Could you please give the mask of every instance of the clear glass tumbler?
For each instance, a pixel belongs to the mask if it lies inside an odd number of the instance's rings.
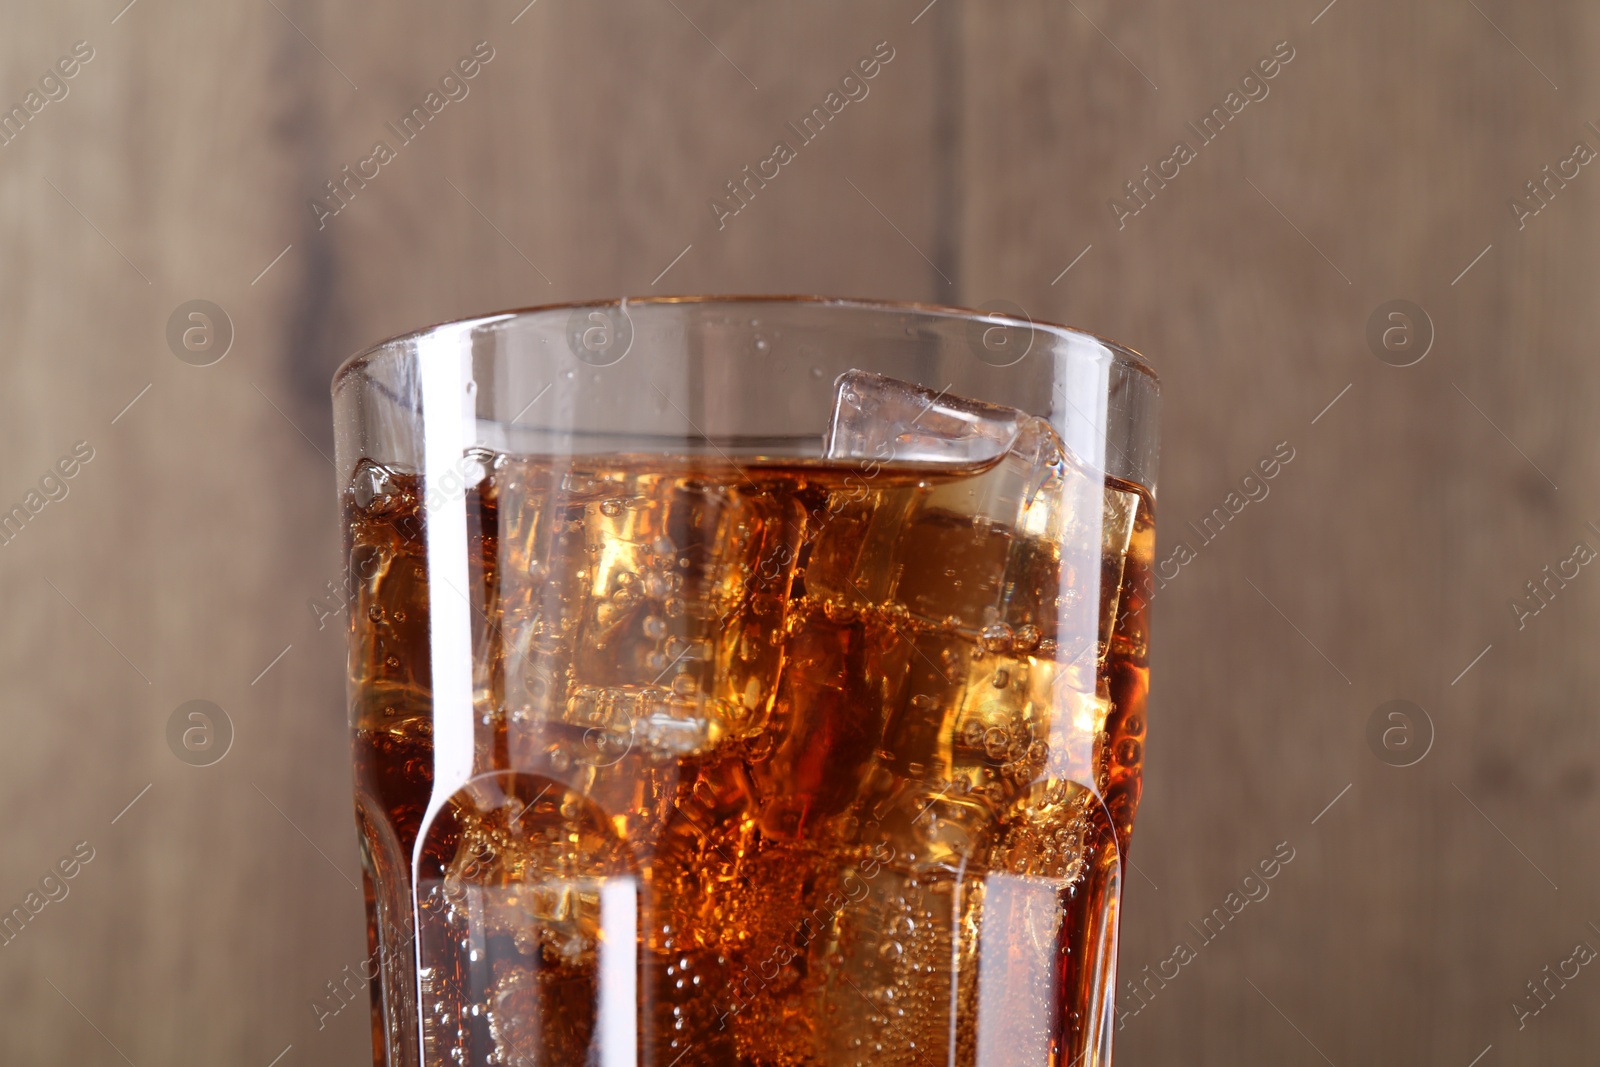
[[[1152,556],[1158,381],[1137,353],[1081,332],[1000,314],[850,300],[757,297],[632,300],[525,310],[427,328],[352,357],[334,378],[338,470],[351,589],[349,697],[371,942],[376,1063],[393,1066],[1095,1065],[1109,1063],[1121,868],[1140,793]]]

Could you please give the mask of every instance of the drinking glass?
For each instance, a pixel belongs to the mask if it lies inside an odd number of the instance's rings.
[[[393,1067],[507,1065],[971,1065],[1019,1067],[1109,1064],[1122,864],[1139,797],[1147,688],[1158,382],[1140,355],[1107,340],[1013,314],[855,300],[746,297],[638,299],[530,309],[440,325],[382,343],[344,363],[333,381],[339,487],[351,599],[349,702],[371,950],[375,1062]]]

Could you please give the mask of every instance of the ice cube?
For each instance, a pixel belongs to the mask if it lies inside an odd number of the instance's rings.
[[[540,724],[544,730],[522,730],[513,741],[518,765],[535,766],[547,758],[558,771],[575,764],[605,770],[628,756],[675,758],[707,751],[723,740],[758,731],[768,710],[783,615],[781,597],[797,559],[798,509],[776,483],[758,482],[715,462],[678,467],[645,462],[505,459],[497,473],[500,549],[497,585],[499,624],[486,645],[485,691],[518,724]]]
[[[928,783],[963,782],[1001,804],[1043,771],[1091,784],[1095,781],[1094,763],[1108,705],[1100,669],[1108,650],[1138,498],[1070,451],[1047,420],[1018,411],[854,370],[841,376],[825,451],[830,460],[861,460],[860,484],[830,504],[831,519],[817,533],[805,577],[808,593],[885,620],[908,650],[899,674],[885,673],[886,719],[879,759],[895,775]]]
[[[849,458],[910,463],[923,462],[947,465],[986,463],[1010,448],[1028,415],[1018,410],[956,397],[869,372],[853,370],[840,375],[835,384],[835,406],[825,447],[827,458]]]
[[[959,397],[862,371],[849,371],[837,379],[835,407],[825,447],[826,458],[860,460],[869,486],[884,465],[929,464],[936,467],[916,490],[860,494],[860,506],[841,506],[838,533],[853,540],[844,572],[818,575],[848,600],[902,604],[914,618],[979,636],[987,651],[1032,653],[1069,662],[1100,659],[1107,647],[1138,498],[1107,483],[1106,476],[1074,454],[1045,419],[1014,409]],[[838,561],[823,547],[816,555],[837,567]]]

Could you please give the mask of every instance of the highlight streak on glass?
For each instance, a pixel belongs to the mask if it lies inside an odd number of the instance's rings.
[[[471,380],[470,349],[464,330],[429,334],[420,339],[417,370],[420,380],[424,429],[424,505],[429,588],[469,591],[468,545],[465,494],[460,467],[474,416],[472,396],[460,383]],[[430,601],[430,654],[433,684],[434,788],[422,823],[428,827],[440,808],[471,777],[474,746],[470,602],[464,597],[435,594]],[[416,863],[426,832],[417,835]]]
[[[607,879],[600,889],[601,942],[599,948],[599,980],[598,1031],[600,1046],[600,1067],[633,1067],[637,1062],[637,882],[631,875]]]

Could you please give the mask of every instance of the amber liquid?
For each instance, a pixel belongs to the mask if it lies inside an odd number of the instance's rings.
[[[464,459],[467,565],[454,574],[429,555],[419,479],[365,464],[346,493],[348,561],[360,592],[352,612],[352,711],[372,946],[382,962],[373,1018],[378,1063],[446,1065],[828,1065],[1086,1065],[1107,1062],[1121,863],[1138,802],[1147,682],[1145,603],[1153,546],[1152,501],[1133,484],[1095,483],[1093,509],[1039,535],[983,513],[992,472],[685,457],[526,458],[475,452]],[[449,706],[433,689],[432,647],[465,648],[469,630],[472,667]],[[453,598],[458,644],[432,627],[443,598]],[[1103,522],[1087,555],[1062,543]]]

